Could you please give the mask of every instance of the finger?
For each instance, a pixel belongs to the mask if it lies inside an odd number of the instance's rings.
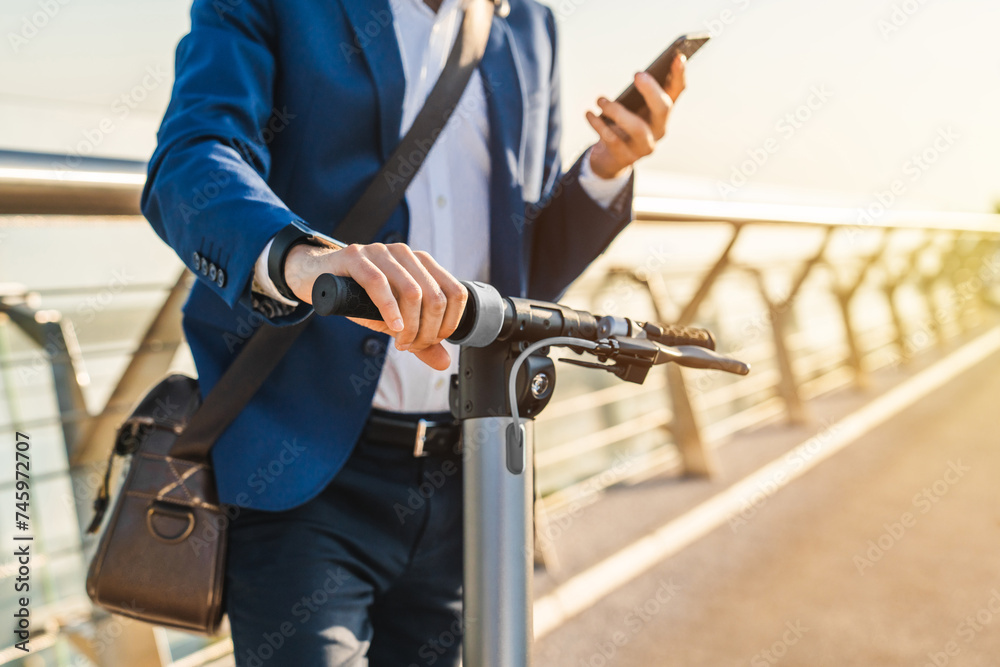
[[[627,140],[643,132],[644,128],[648,128],[646,122],[638,115],[628,110],[620,103],[601,97],[597,102],[605,116],[611,120],[624,134],[623,138]]]
[[[442,289],[436,280],[417,258],[412,250],[404,244],[395,244],[390,246],[390,250],[398,262],[416,279],[421,288],[420,322],[419,330],[409,349],[415,352],[440,342],[442,340],[438,335],[441,328],[441,323],[447,307],[447,299]]]
[[[594,113],[587,111],[587,120],[600,137],[605,150],[609,151],[614,158],[619,164],[624,165],[632,164],[640,158],[625,141],[613,130],[609,127],[607,123]]]
[[[620,103],[611,101],[605,98],[599,98],[598,104],[606,116],[611,119],[626,136],[625,141],[638,156],[645,156],[652,152],[655,146],[655,140],[652,129],[649,124],[638,115],[628,110]]]
[[[422,292],[420,284],[414,276],[400,264],[384,244],[372,244],[365,247],[366,256],[386,275],[398,303],[404,326],[395,336],[397,349],[407,350],[418,334],[420,327]]]
[[[379,311],[389,330],[396,334],[404,329],[404,320],[387,276],[371,260],[366,257],[360,245],[352,244],[328,256],[329,272],[335,275],[348,276],[356,280],[369,296]]]
[[[636,87],[642,95],[649,110],[649,125],[656,140],[662,139],[666,132],[666,123],[674,101],[657,82],[652,76],[644,72],[636,75],[635,80]]]
[[[393,336],[396,333],[390,329],[383,320],[374,320],[359,318],[347,317],[348,320],[365,327],[381,333],[386,333]]]
[[[413,354],[424,363],[437,370],[446,370],[450,367],[451,357],[447,349],[440,343],[418,351],[414,350]],[[357,318],[346,318],[360,325],[378,332],[392,334],[392,333],[383,321]]]
[[[433,368],[440,371],[447,371],[451,364],[451,358],[449,353],[440,342],[425,349],[412,352],[416,357],[424,363]]]
[[[686,57],[682,54],[678,54],[673,63],[672,62],[671,73],[666,84],[665,91],[673,101],[676,101],[680,95],[686,88]]]
[[[443,291],[447,299],[447,305],[438,335],[440,339],[446,339],[455,332],[465,311],[468,299],[468,292],[465,286],[456,278],[444,269],[427,253],[420,251],[415,253],[415,255],[437,282]]]

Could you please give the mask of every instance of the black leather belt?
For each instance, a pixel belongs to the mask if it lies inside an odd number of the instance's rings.
[[[432,415],[410,415],[403,413],[396,413],[373,409],[363,431],[362,436],[366,441],[398,447],[411,452],[416,457],[428,456],[455,457],[461,455],[461,445],[460,441],[461,427],[459,422],[452,417],[450,413],[436,413]]]

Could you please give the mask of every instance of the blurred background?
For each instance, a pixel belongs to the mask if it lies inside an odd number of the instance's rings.
[[[560,0],[550,2],[559,23],[566,162],[594,141],[583,114],[601,94],[612,98],[680,33],[709,31],[713,38],[688,64],[688,88],[672,115],[668,139],[637,169],[636,221],[573,287],[565,302],[581,308],[710,327],[722,351],[754,364],[748,378],[657,368],[642,387],[561,365],[555,399],[537,423],[536,664],[568,667],[618,665],[1000,665],[1000,515],[995,488],[1000,388],[1000,85],[1000,8],[994,0],[844,0],[836,4],[786,0]],[[83,535],[115,426],[139,395],[169,369],[194,373],[177,321],[191,276],[137,213],[138,194],[172,84],[174,47],[188,28],[188,0],[4,0],[0,8],[0,383],[0,541],[0,665],[184,666],[232,664],[231,644],[115,618],[89,605],[83,582],[95,538]],[[29,434],[32,456],[32,652],[15,648],[14,470],[15,433]]]

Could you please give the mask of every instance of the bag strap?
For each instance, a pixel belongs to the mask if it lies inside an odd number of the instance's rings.
[[[362,195],[335,230],[334,237],[347,242],[367,243],[372,241],[379,230],[403,200],[408,187],[453,113],[473,73],[477,69],[485,51],[495,11],[500,0],[473,0],[467,5],[459,32],[444,68],[424,105],[409,130]],[[282,327],[263,325],[253,334],[213,388],[171,449],[171,456],[187,460],[207,460],[211,447],[243,409],[313,318],[309,317],[298,324]]]

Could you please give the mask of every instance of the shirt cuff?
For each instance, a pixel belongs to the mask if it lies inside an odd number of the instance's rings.
[[[267,244],[255,263],[253,280],[251,290],[268,297],[284,305],[295,307],[299,305],[298,300],[291,300],[282,295],[278,290],[271,279],[268,272],[268,256],[273,243],[273,237]]]
[[[634,169],[630,166],[619,176],[609,179],[602,178],[593,172],[590,161],[590,157],[593,146],[583,156],[578,179],[580,185],[587,195],[603,208],[609,209],[627,185]]]

